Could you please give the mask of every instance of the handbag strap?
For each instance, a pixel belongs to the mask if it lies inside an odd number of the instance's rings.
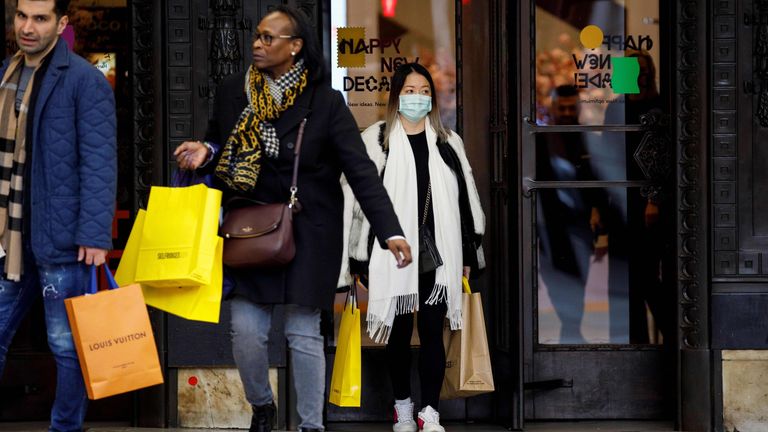
[[[294,156],[294,164],[292,178],[292,183],[290,189],[291,194],[289,202],[289,206],[293,207],[297,201],[297,197],[296,197],[298,189],[297,184],[297,180],[300,157],[300,151],[302,143],[305,126],[307,122],[307,118],[304,118],[301,123],[299,128],[297,140],[295,147]]]
[[[424,209],[423,214],[422,224],[420,225],[424,226],[425,225],[427,220],[429,207],[431,203],[431,181],[428,185],[427,195],[426,197]]]

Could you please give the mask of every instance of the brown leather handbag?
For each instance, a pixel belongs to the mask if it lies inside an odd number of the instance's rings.
[[[297,178],[301,145],[307,120],[305,117],[300,126],[294,153],[294,162],[290,200],[286,203],[277,203],[265,204],[244,198],[234,198],[227,203],[227,208],[236,203],[249,202],[257,204],[232,209],[226,212],[220,231],[224,239],[223,264],[233,268],[253,268],[276,267],[288,264],[295,257],[292,216],[297,207]]]

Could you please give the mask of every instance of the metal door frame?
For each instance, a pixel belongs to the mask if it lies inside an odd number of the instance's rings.
[[[712,430],[715,404],[713,393],[713,359],[709,348],[708,267],[707,204],[708,200],[707,133],[708,128],[705,115],[708,107],[707,91],[709,79],[705,58],[697,53],[708,53],[707,24],[707,3],[701,0],[687,0],[669,4],[660,1],[661,14],[666,16],[672,28],[668,33],[662,56],[670,65],[666,74],[671,102],[670,113],[673,120],[673,144],[675,148],[675,180],[677,200],[677,322],[677,361],[676,428],[689,430]],[[533,214],[525,211],[526,206],[521,200],[518,209],[518,230],[520,234],[520,283],[517,296],[522,300],[522,316],[518,321],[520,375],[530,376],[532,372],[533,344],[526,339],[533,335],[533,293],[525,287],[534,287],[533,252],[522,249],[535,247],[532,230]],[[535,0],[520,2],[518,9],[517,51],[519,55],[517,84],[520,94],[517,104],[518,139],[517,143],[518,169],[521,174],[524,166],[533,164],[535,155],[523,153],[523,141],[526,127],[524,113],[532,113],[534,65],[526,70],[524,59],[531,59],[535,29]],[[519,396],[513,403],[516,410],[514,425],[516,429],[523,426],[524,390],[519,386],[516,390]],[[517,175],[521,197],[529,192],[522,175]]]

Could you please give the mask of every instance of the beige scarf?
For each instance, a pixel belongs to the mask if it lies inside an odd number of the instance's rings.
[[[36,67],[26,87],[18,115],[15,108],[17,88],[24,64],[24,55],[20,50],[11,59],[0,84],[0,243],[6,254],[4,271],[8,280],[19,281],[23,271],[23,245],[22,240],[23,216],[23,191],[26,156],[27,115],[36,73],[40,65]]]

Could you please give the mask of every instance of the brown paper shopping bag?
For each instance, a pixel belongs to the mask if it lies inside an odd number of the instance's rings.
[[[88,294],[64,300],[89,399],[97,399],[163,383],[163,379],[154,338],[141,288],[138,283],[118,288],[109,270],[104,266],[110,286],[109,290],[97,292],[96,266],[91,268],[91,281]]]
[[[462,330],[452,331],[447,323],[444,334],[444,341],[446,349],[446,371],[440,394],[440,399],[448,399],[473,396],[494,391],[494,386],[490,356],[480,293],[471,293],[467,280],[464,277],[464,293],[462,293],[462,309],[463,321]]]

